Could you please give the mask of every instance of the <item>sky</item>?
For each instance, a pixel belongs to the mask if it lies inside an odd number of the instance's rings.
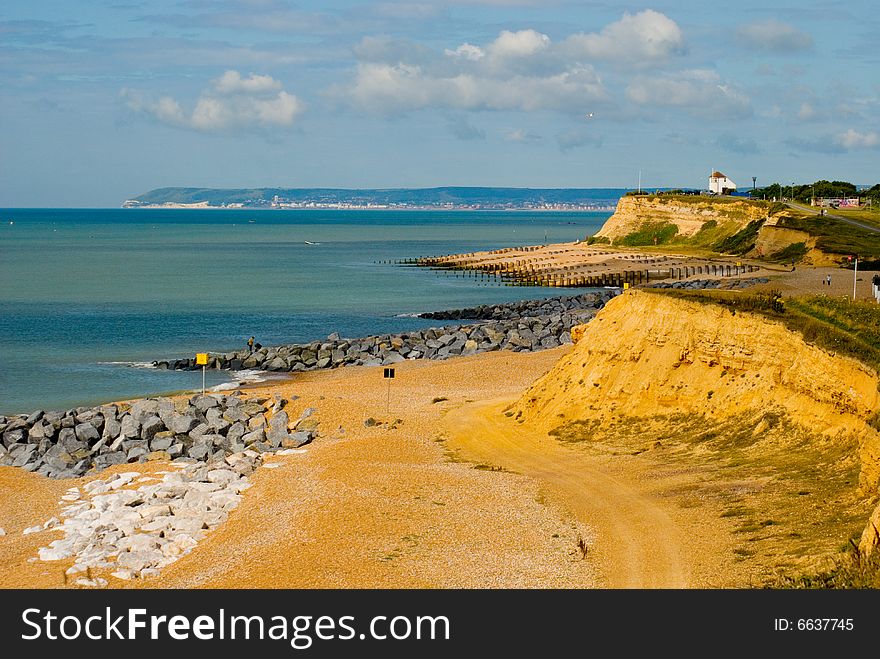
[[[718,168],[740,186],[804,183],[823,178],[873,184],[880,180],[880,14],[869,0],[828,0],[707,2],[660,0],[649,4],[560,0],[149,0],[5,0],[0,7],[0,207],[118,207],[124,200],[157,187],[426,187],[447,185],[537,187],[636,187],[640,175],[644,187],[706,187],[710,171]]]

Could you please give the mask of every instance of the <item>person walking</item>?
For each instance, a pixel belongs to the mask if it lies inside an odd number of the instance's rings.
[[[254,351],[254,346],[255,338],[256,337],[252,336],[248,339],[247,344],[250,353],[251,355]]]

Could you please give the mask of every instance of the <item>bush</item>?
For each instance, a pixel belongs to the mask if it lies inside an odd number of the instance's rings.
[[[713,249],[722,253],[741,255],[753,249],[760,229],[766,220],[755,220],[750,222],[742,229],[733,235],[721,240],[713,245]]]
[[[666,243],[672,240],[678,234],[678,226],[674,224],[666,222],[646,222],[638,230],[615,240],[614,244],[622,246],[636,246],[657,245]]]

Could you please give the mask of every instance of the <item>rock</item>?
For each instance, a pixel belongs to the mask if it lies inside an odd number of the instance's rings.
[[[204,412],[211,408],[219,406],[219,402],[216,396],[209,395],[196,395],[191,400],[191,404],[196,407],[199,411]]]
[[[86,444],[100,440],[100,434],[93,424],[87,422],[85,423],[81,423],[75,426],[75,437],[81,442]]]
[[[204,443],[196,443],[188,450],[187,454],[192,458],[199,460],[204,460],[211,452],[211,445]]]
[[[128,438],[135,438],[140,436],[140,422],[131,415],[124,415],[121,420],[121,436]]]
[[[155,415],[149,415],[143,419],[140,433],[140,437],[148,442],[156,436],[156,434],[166,429],[164,424],[159,416]]]
[[[194,415],[173,413],[170,417],[168,425],[168,430],[176,434],[187,434],[198,425],[198,421]]]
[[[43,458],[44,462],[54,469],[59,470],[63,470],[71,466],[76,461],[65,449],[63,445],[59,443],[53,446],[44,454]]]
[[[267,441],[275,447],[279,446],[282,440],[286,438],[288,434],[288,428],[289,418],[287,412],[281,410],[271,418],[269,422],[269,429],[266,435]]]
[[[111,452],[95,456],[94,461],[94,465],[97,470],[101,470],[109,466],[119,464],[123,464],[127,462],[127,457],[124,453],[118,452]]]
[[[231,442],[238,442],[246,434],[247,430],[246,426],[240,422],[236,422],[228,428],[226,435],[227,439]]]
[[[169,448],[173,444],[175,443],[175,434],[171,431],[163,431],[156,434],[150,442],[150,447],[152,451],[163,451]]]
[[[312,433],[305,431],[299,431],[290,434],[281,441],[281,446],[286,449],[294,448],[298,448],[312,441]]]
[[[28,426],[32,426],[38,422],[43,417],[45,413],[43,410],[38,410],[33,412],[26,418],[25,423]]]
[[[241,437],[241,441],[247,446],[252,444],[256,442],[261,442],[265,441],[265,434],[262,429],[258,429],[251,432],[245,434]]]
[[[136,461],[143,456],[146,456],[149,452],[147,448],[142,446],[135,446],[128,450],[126,458],[128,462],[132,462]]]
[[[111,441],[121,434],[121,423],[115,419],[107,418],[105,421],[102,437]]]
[[[381,423],[372,417],[368,417],[364,422],[363,425],[368,428],[376,426],[380,424]]]
[[[209,408],[207,411],[205,416],[208,424],[212,429],[220,432],[229,427],[230,423],[223,418],[223,414],[219,408]]]

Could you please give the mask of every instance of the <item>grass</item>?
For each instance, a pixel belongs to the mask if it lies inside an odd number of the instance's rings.
[[[678,232],[678,226],[672,223],[666,222],[645,222],[638,230],[614,240],[614,246],[645,246],[663,244],[671,242]]]
[[[831,560],[830,566],[823,569],[797,575],[789,575],[781,574],[766,585],[772,588],[805,589],[875,589],[880,588],[880,550],[876,550],[868,557],[863,556],[853,541],[848,552]]]
[[[808,250],[806,243],[802,242],[790,244],[784,248],[768,256],[767,260],[785,263],[799,261],[807,254]]]
[[[863,258],[880,259],[880,234],[843,223],[832,218],[809,215],[797,217],[785,217],[780,220],[778,226],[786,228],[804,231],[817,238],[816,244],[817,248],[827,253],[846,255],[856,254]]]
[[[755,220],[750,222],[742,229],[736,233],[715,243],[712,248],[721,253],[741,255],[753,249],[757,240],[758,232],[766,220]]]

